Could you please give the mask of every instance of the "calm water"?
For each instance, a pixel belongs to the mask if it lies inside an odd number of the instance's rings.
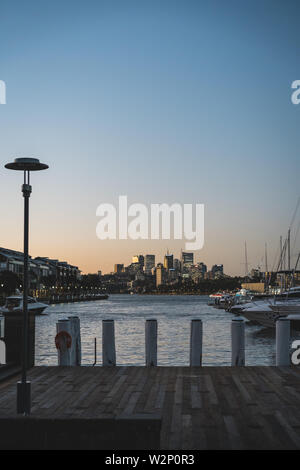
[[[189,365],[189,351],[190,321],[194,318],[200,318],[203,322],[203,365],[230,365],[231,358],[230,347],[230,333],[232,314],[207,306],[208,296],[165,296],[111,295],[108,300],[101,301],[63,304],[49,306],[46,311],[48,315],[36,317],[36,365],[57,365],[57,353],[54,342],[57,320],[72,315],[79,316],[81,324],[82,360],[83,365],[92,365],[94,361],[94,338],[97,337],[97,364],[102,365],[102,319],[115,319],[115,324],[117,359],[117,364],[124,365],[144,365],[145,344],[144,340],[145,320],[151,318],[156,318],[158,322],[158,365]],[[246,324],[246,365],[275,365],[275,330],[268,330],[258,326]]]

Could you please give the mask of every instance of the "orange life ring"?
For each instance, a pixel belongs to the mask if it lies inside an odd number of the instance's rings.
[[[63,330],[58,333],[57,334],[55,338],[55,344],[57,349],[62,349],[62,346],[65,345],[68,350],[71,346],[72,342],[72,338],[70,334],[66,331]]]

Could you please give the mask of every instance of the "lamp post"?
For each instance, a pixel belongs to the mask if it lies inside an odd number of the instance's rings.
[[[24,183],[22,186],[22,191],[24,199],[24,261],[23,284],[23,328],[22,337],[23,335],[21,360],[22,364],[22,373],[21,380],[17,384],[17,413],[26,415],[30,415],[31,401],[31,383],[27,379],[28,351],[28,267],[28,250],[29,228],[29,200],[32,189],[30,185],[30,171],[37,171],[47,169],[48,165],[41,163],[38,159],[32,158],[16,158],[14,162],[4,165],[7,169],[23,171],[24,175]]]

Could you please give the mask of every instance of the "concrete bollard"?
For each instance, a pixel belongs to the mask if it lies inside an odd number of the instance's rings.
[[[57,334],[55,340],[56,345],[58,353],[58,366],[71,366],[71,359],[72,333],[70,321],[69,319],[61,319],[56,324],[56,328]]]
[[[145,358],[146,366],[157,366],[157,320],[155,319],[148,319],[150,320],[146,320],[145,327]]]
[[[114,320],[103,320],[102,323],[102,360],[103,366],[116,366],[116,356],[115,341],[115,337]]]
[[[290,339],[290,320],[287,319],[283,317],[276,320],[276,366],[290,366],[290,349],[289,345]]]
[[[194,319],[191,321],[190,344],[190,366],[201,366],[202,364],[202,341],[203,335],[202,320],[200,319]]]
[[[232,353],[231,366],[245,366],[245,322],[242,318],[238,317],[233,319],[231,323],[231,335],[232,349]]]

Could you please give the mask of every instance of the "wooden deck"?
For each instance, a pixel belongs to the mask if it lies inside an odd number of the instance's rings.
[[[160,447],[165,450],[236,449],[300,449],[300,368],[256,367],[204,367],[200,368],[178,367],[150,367],[35,367],[28,373],[32,384],[32,413],[30,419],[38,418],[47,419],[104,419],[123,414],[128,415],[161,415]],[[16,420],[16,377],[0,384],[0,425],[10,419]]]

